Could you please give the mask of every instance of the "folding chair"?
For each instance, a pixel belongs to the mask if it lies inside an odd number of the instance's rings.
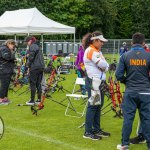
[[[85,79],[83,78],[77,78],[74,86],[72,94],[66,94],[67,100],[68,100],[68,104],[65,112],[65,115],[68,116],[80,118],[85,114],[85,111],[87,106],[88,100],[87,101],[88,96],[87,95],[77,94],[75,93],[76,85],[85,85]],[[69,110],[73,112],[75,112],[73,113],[77,115],[73,115],[70,113],[69,115]],[[82,103],[81,103],[77,101],[82,100]],[[76,104],[75,102],[76,100]],[[80,106],[80,110],[79,108]]]

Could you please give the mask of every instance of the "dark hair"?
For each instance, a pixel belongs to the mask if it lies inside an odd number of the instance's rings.
[[[36,41],[36,38],[33,36],[28,36],[25,38],[25,42],[30,42],[28,41],[32,40],[32,43]]]
[[[143,44],[144,41],[145,43],[145,38],[144,34],[143,34],[139,32],[138,32],[134,34],[133,33],[132,39],[132,43],[135,44]]]
[[[87,49],[85,48],[89,47],[89,45],[93,43],[93,40],[90,39],[93,37],[95,37],[103,34],[99,31],[96,31],[92,33],[88,33],[83,37],[85,40],[83,44],[84,49]]]
[[[84,49],[85,50],[91,43],[90,39],[91,37],[91,33],[87,33],[87,34],[83,36],[82,41],[82,45]]]

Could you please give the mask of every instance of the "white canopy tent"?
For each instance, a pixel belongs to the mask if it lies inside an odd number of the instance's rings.
[[[13,11],[6,11],[0,18],[0,34],[3,35],[22,34],[74,34],[75,32],[75,27],[72,27],[61,24],[50,19],[45,16],[36,8],[32,8],[28,9],[21,9]]]
[[[48,34],[74,34],[74,52],[75,50],[75,27],[71,27],[54,21],[50,19],[45,16],[36,8],[31,8],[29,9],[21,9],[13,11],[6,11],[0,18],[0,35],[15,35],[15,39],[16,39],[16,35],[30,35],[28,34],[37,35],[42,35],[42,50],[43,48],[43,35]]]

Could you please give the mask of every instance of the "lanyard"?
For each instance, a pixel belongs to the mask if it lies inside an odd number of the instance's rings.
[[[100,78],[101,81],[103,74],[103,73],[102,71]]]

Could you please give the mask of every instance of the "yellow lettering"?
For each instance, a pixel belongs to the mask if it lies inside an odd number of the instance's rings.
[[[144,58],[143,63],[143,65],[147,66],[146,65],[146,60]]]
[[[145,60],[141,59],[130,59],[130,65],[141,66],[146,66],[146,60],[144,59]]]
[[[137,60],[136,65],[140,65],[140,60]]]
[[[132,59],[130,59],[130,65],[132,65]]]
[[[132,65],[136,65],[136,60],[132,59]]]

